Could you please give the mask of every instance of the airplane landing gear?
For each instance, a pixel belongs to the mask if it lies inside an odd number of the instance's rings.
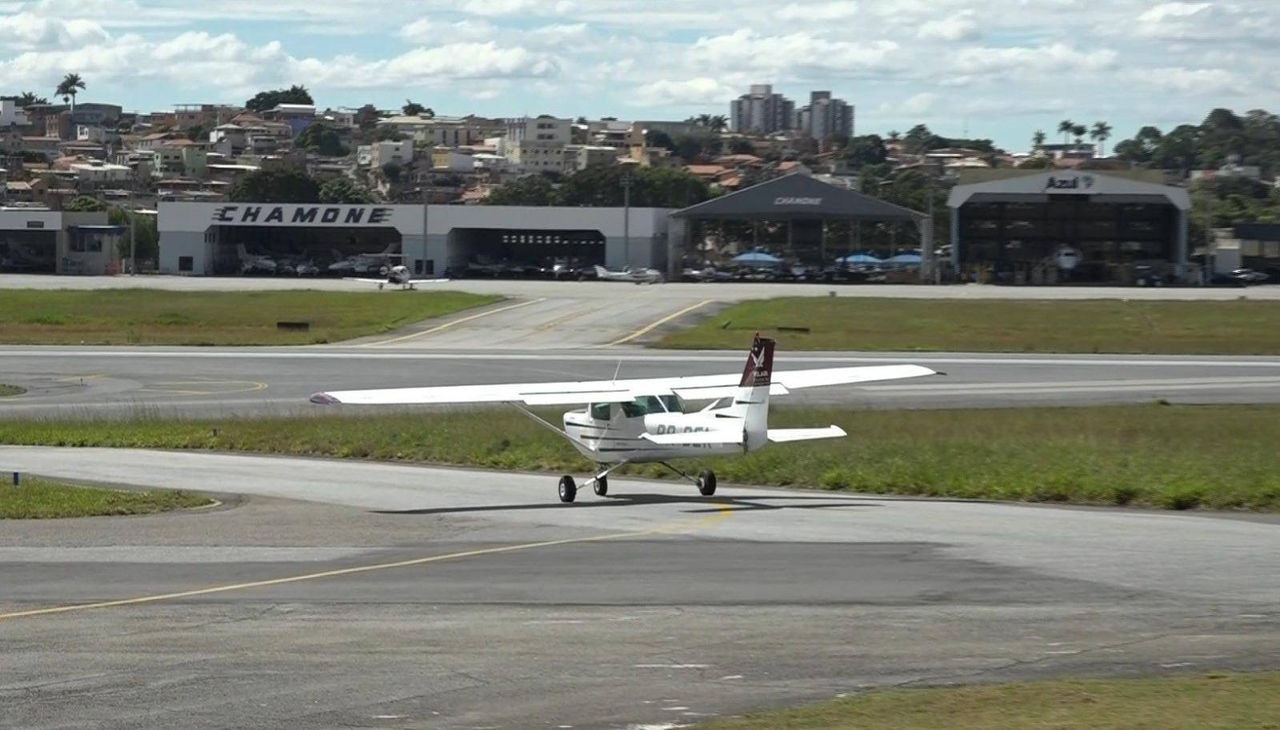
[[[697,483],[698,489],[701,495],[706,496],[711,496],[715,494],[717,482],[716,476],[713,470],[709,469],[703,469],[700,473]]]
[[[577,492],[577,487],[572,476],[565,475],[560,478],[558,488],[560,501],[564,503],[570,503],[574,502]]]
[[[715,473],[710,469],[703,469],[696,478],[676,468],[665,462],[658,462],[663,466],[695,485],[698,489],[699,493],[704,496],[714,496],[716,489],[717,481]]]
[[[593,490],[596,495],[602,497],[607,496],[608,490],[608,481],[607,476],[601,476],[595,478],[593,481]]]

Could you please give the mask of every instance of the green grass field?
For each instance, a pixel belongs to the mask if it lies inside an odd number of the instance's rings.
[[[271,292],[179,292],[155,290],[112,290],[82,291],[0,290],[0,344],[177,345],[290,345],[334,342],[389,332],[408,324],[499,301],[497,297],[450,292],[356,292],[287,291]],[[279,321],[310,323],[307,331],[277,329]]]
[[[1275,444],[1280,442],[1280,407],[1270,406],[1150,406],[928,411],[855,411],[845,408],[780,407],[771,411],[771,426],[841,425],[850,437],[804,444],[775,445],[742,457],[706,460],[724,483],[803,486],[866,493],[1107,505],[1137,505],[1171,509],[1280,510],[1280,472],[1275,463]],[[0,420],[0,443],[194,449],[361,458],[583,474],[591,468],[564,440],[511,409],[405,411],[318,409],[315,416],[181,421],[146,418],[125,422],[110,420]],[[637,465],[621,473],[667,477],[659,465]]]
[[[1280,353],[1280,302],[1266,301],[1181,302],[1169,301],[1042,301],[922,300],[842,297],[838,298],[787,298],[742,302],[693,326],[670,334],[656,343],[657,347],[695,349],[742,349],[755,331],[777,336],[780,351],[799,350],[920,351],[1265,355]],[[796,328],[808,328],[810,332],[787,331]]]
[[[8,385],[4,384],[0,384],[0,397],[19,395],[27,392],[23,387]]]
[[[1280,727],[1280,673],[1109,680],[1072,680],[947,688],[874,691],[828,703],[714,721],[696,726],[700,730],[987,730],[994,728],[1005,730],[1274,730]]]
[[[214,504],[210,498],[178,491],[139,491],[79,486],[38,478],[24,477],[16,488],[8,479],[0,486],[0,519],[40,519],[143,514],[199,507]]]

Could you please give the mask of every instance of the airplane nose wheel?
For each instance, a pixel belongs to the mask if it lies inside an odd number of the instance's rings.
[[[715,494],[717,482],[715,473],[710,469],[705,469],[700,472],[697,482],[698,489],[701,495],[706,496],[711,496]]]
[[[607,476],[603,476],[594,479],[593,486],[593,490],[596,495],[602,497],[607,496],[608,490],[608,481]]]
[[[565,475],[560,478],[558,488],[560,501],[564,503],[570,503],[574,502],[577,493],[577,489],[573,476]]]

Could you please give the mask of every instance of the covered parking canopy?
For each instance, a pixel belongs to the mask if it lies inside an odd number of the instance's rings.
[[[761,221],[786,221],[788,253],[796,253],[795,223],[838,221],[914,222],[921,226],[922,236],[921,250],[927,252],[932,251],[932,230],[927,215],[858,192],[824,182],[805,174],[795,173],[773,179],[675,212],[672,217],[689,221],[745,221],[755,223]],[[827,257],[824,249],[818,254],[824,263]],[[693,225],[685,227],[691,233]]]

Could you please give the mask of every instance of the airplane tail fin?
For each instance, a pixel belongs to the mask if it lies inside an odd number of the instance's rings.
[[[757,333],[753,341],[738,388],[734,396],[731,413],[743,418],[747,451],[764,446],[768,441],[768,410],[775,341],[770,338],[763,338]]]

